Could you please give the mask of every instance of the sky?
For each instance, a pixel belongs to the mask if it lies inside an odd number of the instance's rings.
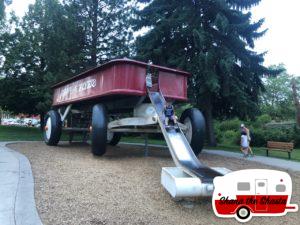
[[[253,14],[252,16],[253,21],[257,21],[261,18],[265,18],[265,23],[263,28],[268,28],[268,31],[264,37],[256,41],[256,45],[255,50],[259,52],[268,52],[265,57],[265,64],[266,66],[283,63],[286,67],[289,74],[300,76],[300,25],[300,15],[299,11],[300,7],[300,0],[262,0],[260,4],[251,10]],[[34,0],[13,0],[13,3],[8,8],[9,11],[14,10],[19,17],[23,16],[27,9],[29,4],[34,2]]]
[[[256,41],[256,50],[260,52],[268,51],[268,52],[265,58],[265,64],[268,65],[284,63],[289,74],[300,76],[300,15],[299,11],[300,7],[300,0],[262,0],[259,5],[252,9],[253,16],[253,20],[257,20],[260,18],[265,18],[264,28],[268,28],[268,31],[264,37]]]

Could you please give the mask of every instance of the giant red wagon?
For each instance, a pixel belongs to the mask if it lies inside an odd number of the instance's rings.
[[[187,109],[183,112],[178,122],[174,115],[173,102],[187,101],[187,81],[191,74],[183,71],[126,59],[114,60],[85,72],[53,86],[53,104],[45,119],[44,140],[49,145],[57,145],[63,129],[69,133],[70,143],[73,139],[73,135],[78,133],[83,134],[83,141],[91,140],[91,146],[93,154],[100,156],[106,153],[106,144],[117,145],[122,135],[129,133],[138,133],[142,134],[153,133],[162,133],[166,141],[175,164],[193,176],[201,178],[202,182],[211,184],[214,177],[220,174],[200,163],[196,156],[202,151],[205,134],[205,124],[203,115],[198,109],[194,108]],[[171,112],[171,118],[167,115],[166,111]]]

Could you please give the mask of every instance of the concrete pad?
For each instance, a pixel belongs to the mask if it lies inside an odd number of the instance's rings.
[[[0,142],[0,225],[42,225],[42,223],[37,212],[35,203],[34,194],[34,182],[33,178],[30,164],[28,160],[25,156],[6,147],[5,148],[6,143]]]
[[[15,210],[12,209],[8,210],[0,211],[0,224],[3,225],[8,225],[15,224],[14,217],[14,211]]]

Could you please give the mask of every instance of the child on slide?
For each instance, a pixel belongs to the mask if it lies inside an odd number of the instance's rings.
[[[164,109],[165,119],[165,126],[168,126],[169,125],[169,121],[172,120],[175,126],[177,124],[177,120],[175,115],[174,112],[174,108],[172,104],[171,103],[167,103]]]

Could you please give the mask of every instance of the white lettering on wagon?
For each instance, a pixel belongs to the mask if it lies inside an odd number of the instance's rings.
[[[67,85],[61,89],[60,90],[58,94],[57,101],[58,102],[62,102],[73,99],[79,97],[85,92],[91,89],[96,87],[97,84],[96,79],[89,79],[87,80],[80,80],[73,83]]]

